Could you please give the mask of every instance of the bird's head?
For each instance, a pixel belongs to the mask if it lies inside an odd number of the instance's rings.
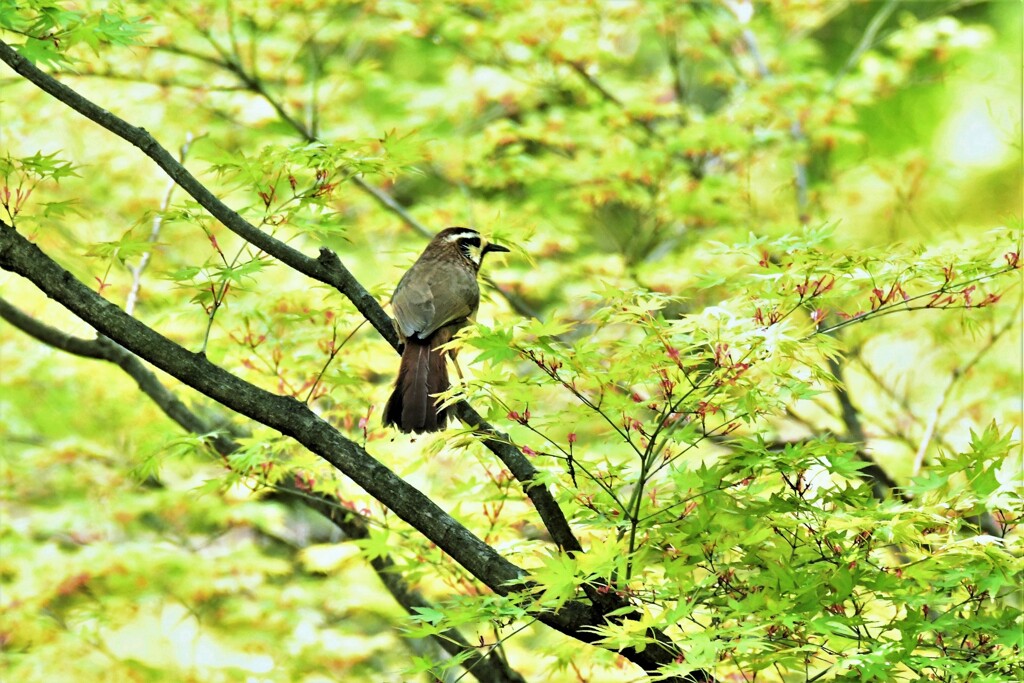
[[[453,248],[474,267],[478,271],[487,253],[496,252],[510,252],[509,248],[486,240],[476,230],[460,227],[450,227],[437,234],[431,242],[439,248]]]

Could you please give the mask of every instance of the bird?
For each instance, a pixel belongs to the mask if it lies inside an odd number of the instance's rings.
[[[450,386],[444,352],[441,347],[452,339],[456,332],[476,315],[480,296],[477,276],[485,255],[492,252],[510,252],[508,248],[485,240],[477,230],[461,227],[449,227],[436,234],[419,257],[400,280],[391,299],[395,327],[401,343],[402,357],[394,389],[385,406],[382,419],[384,426],[392,426],[404,433],[438,432],[446,428],[449,409],[437,405],[433,396],[448,390]]]

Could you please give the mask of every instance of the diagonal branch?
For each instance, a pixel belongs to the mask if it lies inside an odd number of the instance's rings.
[[[185,430],[197,435],[210,435],[210,445],[221,455],[226,457],[240,448],[236,442],[222,433],[215,433],[214,427],[192,411],[158,380],[154,373],[134,354],[103,337],[92,340],[75,337],[42,323],[0,298],[0,317],[16,328],[43,343],[77,356],[108,361],[118,366],[138,383],[139,387],[164,413]],[[433,637],[434,641],[452,657],[464,656],[463,668],[483,683],[523,683],[522,677],[495,651],[484,657],[453,628]],[[278,486],[299,502],[324,516],[350,539],[366,539],[369,535],[368,525],[361,516],[338,505],[337,501],[324,494],[298,490],[294,474],[286,473]],[[410,614],[416,614],[416,608],[437,608],[417,591],[411,588],[397,571],[393,559],[386,555],[369,560],[378,577],[399,604]]]
[[[443,511],[426,496],[393,473],[358,445],[347,439],[296,399],[271,393],[254,386],[211,362],[203,355],[188,351],[127,314],[80,282],[10,226],[0,220],[0,267],[26,277],[42,291],[90,324],[100,333],[188,385],[237,412],[290,436],[326,460],[447,552],[474,575],[498,593],[509,594],[512,584],[519,583],[525,572],[502,557]]]
[[[496,593],[505,596],[529,587],[525,571],[513,564],[438,507],[435,503],[295,399],[266,392],[213,364],[204,356],[186,350],[108,302],[70,274],[10,226],[0,220],[0,267],[28,278],[39,289],[93,326],[97,331],[186,384],[231,409],[291,437],[340,471],[435,544]],[[635,612],[625,615],[610,616],[598,605],[576,600],[565,603],[557,612],[543,611],[536,616],[542,622],[583,642],[594,643],[600,640],[598,628],[607,622],[638,616]],[[622,649],[621,654],[651,674],[681,656],[681,650],[661,631],[646,629],[654,647]],[[714,678],[702,670],[675,680],[708,681]]]
[[[0,265],[30,277],[42,290],[94,325],[97,330],[215,400],[296,440],[333,465],[451,555],[461,565],[502,596],[522,582],[524,573],[446,514],[430,500],[293,399],[264,392],[207,361],[204,355],[190,353],[139,322],[129,318],[61,269],[8,226],[0,223],[0,251],[6,243],[15,244],[0,255]],[[35,67],[0,40],[0,59],[47,93],[141,149],[199,203],[233,232],[291,267],[342,292],[396,350],[399,342],[389,317],[332,252],[323,247],[315,260],[252,226],[207,189],[145,130],[131,125]],[[538,471],[521,452],[463,401],[456,405],[456,414],[475,430],[486,447],[496,454],[522,485],[555,542],[569,553],[582,549],[549,489],[537,480]],[[564,604],[557,614],[541,613],[539,620],[583,642],[593,643],[601,638],[593,627],[612,621],[639,617],[629,600],[611,592],[600,594],[588,583],[583,586],[593,604],[580,601]],[[680,649],[662,632],[649,627],[647,634],[656,647],[623,650],[622,655],[650,672],[680,656]],[[713,680],[706,671],[689,673],[684,680]],[[42,279],[37,269],[44,265],[55,269]],[[22,258],[16,266],[10,259],[10,254]]]
[[[217,53],[216,57],[199,52],[162,46],[157,48],[204,62],[226,70],[238,80],[242,89],[257,95],[270,105],[281,120],[306,142],[319,142],[317,133],[313,126],[307,126],[289,113],[282,102],[270,92],[263,79],[253,72],[246,70],[237,52],[237,45],[233,55],[211,35],[202,29],[186,15],[182,15],[209,43]],[[417,233],[429,240],[434,236],[434,231],[417,219],[389,193],[357,175],[350,178],[358,188],[375,199],[383,208],[394,214]],[[526,317],[539,318],[538,313],[524,300],[513,292],[498,285],[488,276],[483,276],[484,281],[499,293],[515,311]]]
[[[226,70],[238,79],[241,88],[259,96],[272,107],[279,118],[304,140],[312,143],[319,142],[317,133],[312,126],[307,126],[289,113],[282,102],[272,94],[266,86],[264,79],[245,69],[238,55],[230,53],[209,34],[193,23],[193,27],[209,42],[220,57],[214,57],[193,51],[175,50],[170,51],[205,62]],[[418,234],[429,240],[434,236],[434,231],[417,219],[389,193],[357,175],[350,179],[362,191],[372,197],[385,209],[395,215]],[[499,293],[515,311],[526,317],[539,318],[538,313],[520,296],[496,283],[488,276],[483,276],[484,281]],[[158,49],[168,50],[167,46]]]
[[[231,231],[292,268],[314,279],[334,287],[349,299],[357,309],[394,348],[398,350],[399,340],[390,319],[377,302],[343,265],[335,253],[322,247],[319,258],[313,259],[256,228],[218,199],[144,129],[136,127],[97,105],[34,66],[4,42],[0,40],[0,59],[25,78],[52,96],[106,129],[138,147],[153,160],[193,198]],[[521,483],[555,542],[564,549],[577,551],[581,548],[564,515],[547,487],[535,482],[537,471],[521,451],[510,445],[506,436],[498,432],[467,404],[461,401],[456,408],[456,414],[479,433],[486,447],[496,454]]]
[[[5,42],[0,41],[0,59],[21,75],[41,89],[81,114],[139,148],[152,159],[185,191],[231,231],[294,269],[315,279],[335,287],[349,298],[356,307],[393,346],[397,347],[398,341],[390,320],[376,301],[341,264],[333,253],[321,249],[321,259],[314,259],[256,228],[222,202],[201,183],[143,128],[134,126],[92,102],[37,68],[21,56]]]

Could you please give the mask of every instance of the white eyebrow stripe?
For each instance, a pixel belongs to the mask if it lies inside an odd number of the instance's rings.
[[[455,242],[459,240],[465,239],[476,238],[480,239],[480,234],[474,231],[468,231],[455,233],[447,236],[444,238],[446,242]]]

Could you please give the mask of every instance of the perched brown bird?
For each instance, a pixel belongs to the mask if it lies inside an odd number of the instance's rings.
[[[476,230],[452,226],[437,234],[398,284],[392,298],[396,329],[404,346],[396,385],[384,409],[383,422],[385,426],[394,426],[403,432],[432,432],[444,429],[448,419],[448,410],[439,408],[433,396],[449,389],[450,385],[443,351],[438,348],[451,340],[455,333],[475,315],[479,305],[479,290],[477,275],[485,255],[490,252],[509,252],[508,248],[485,241]]]

